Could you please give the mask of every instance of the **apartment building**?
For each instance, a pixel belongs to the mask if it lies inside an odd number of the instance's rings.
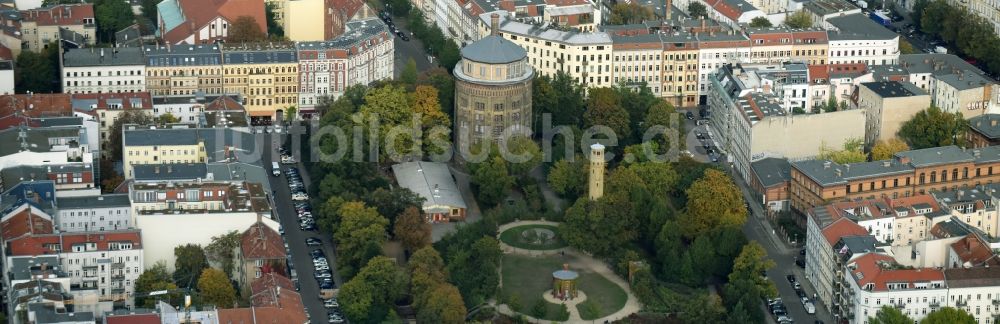
[[[119,231],[85,232],[31,235],[18,238],[7,242],[8,256],[31,256],[51,254],[59,256],[61,268],[70,278],[70,285],[73,290],[96,290],[102,301],[111,301],[123,305],[133,306],[134,283],[141,273],[143,262],[143,246],[142,238],[138,230],[122,230]]]
[[[662,75],[660,79],[660,96],[676,107],[693,107],[699,104],[699,56],[698,39],[688,34],[661,34],[660,36],[663,41],[662,67]]]
[[[124,175],[126,179],[135,178],[134,165],[157,164],[194,163],[205,163],[210,152],[206,152],[206,142],[198,136],[198,132],[187,129],[125,129],[123,136],[123,155]]]
[[[143,46],[143,52],[146,58],[146,88],[154,96],[168,96],[193,95],[197,92],[201,92],[207,95],[219,95],[223,93],[223,81],[222,54],[218,45],[169,45],[163,46]]]
[[[701,32],[698,37],[699,62],[698,75],[698,90],[699,96],[707,96],[713,91],[712,86],[711,75],[719,72],[722,67],[728,65],[734,65],[742,63],[749,62],[751,54],[751,50],[749,38],[745,34],[737,32],[733,30],[722,32],[710,33],[707,35]]]
[[[822,207],[810,211],[807,217],[807,225],[805,265],[804,273],[815,289],[816,294],[826,307],[830,308],[834,307],[832,301],[839,288],[835,283],[844,263],[856,254],[870,253],[875,252],[873,238],[867,241],[863,238],[871,238],[866,229],[844,217],[832,218],[837,215]],[[860,240],[864,245],[858,247],[853,244],[848,245],[840,241],[844,238],[853,238],[846,241]],[[851,253],[838,253],[846,246]],[[871,251],[865,251],[868,243],[872,243]],[[834,249],[838,244],[840,249]],[[856,248],[850,251],[852,246]]]
[[[943,270],[948,290],[948,300],[942,304],[946,306],[962,309],[975,318],[977,323],[995,323],[996,316],[1000,316],[1000,267],[976,267],[972,268],[956,268]],[[933,310],[941,305],[931,305]]]
[[[732,28],[737,29],[742,25],[749,24],[754,18],[761,17],[766,17],[765,13],[751,4],[743,0],[709,0],[704,2],[708,10],[708,14],[712,19],[717,21]]]
[[[260,31],[267,35],[267,21],[263,1],[245,0],[214,0],[210,1],[198,0],[168,0],[157,3],[157,29],[161,39],[169,44],[180,45],[209,44],[225,41],[229,34],[229,25],[236,21],[239,17],[246,16],[254,18]]]
[[[290,45],[274,47],[262,48],[249,48],[245,46],[229,49],[223,48],[223,70],[224,92],[228,94],[239,94],[243,96],[246,112],[256,121],[266,124],[275,119],[287,109],[298,104],[299,66],[296,49]]]
[[[57,202],[56,229],[61,232],[115,231],[134,228],[135,222],[131,212],[132,208],[128,194],[106,194],[96,196],[60,197]]]
[[[833,96],[838,104],[842,102],[847,103],[850,99],[856,88],[863,82],[870,82],[874,81],[873,74],[864,63],[855,63],[851,64],[832,64],[808,65],[810,82],[809,91],[809,97],[811,102],[810,107],[818,107],[821,109],[827,105],[831,96]]]
[[[178,119],[180,123],[191,124],[198,124],[203,113],[210,110],[231,111],[245,111],[242,101],[242,97],[238,95],[228,95],[208,96],[197,94],[192,96],[182,96],[160,97],[153,98],[153,104],[152,113],[154,117],[160,116],[166,114],[170,114]]]
[[[947,303],[949,293],[943,270],[928,268],[909,269],[898,265],[891,256],[873,253],[861,256],[847,263],[842,274],[843,291],[835,302],[844,306],[839,313],[840,317],[855,323],[864,323],[886,305],[898,308],[902,313],[918,321],[924,318],[928,312],[940,308],[942,303]]]
[[[930,94],[932,103],[943,110],[949,112],[961,112],[967,119],[989,113],[997,113],[1000,108],[1000,103],[997,98],[1000,94],[1000,90],[993,79],[987,76],[980,70],[957,56],[948,54],[913,54],[911,55],[901,55],[899,65],[909,73],[909,80],[916,85]]]
[[[1000,150],[989,147],[971,150],[967,150],[954,146],[941,147],[899,152],[891,159],[887,160],[845,164],[840,164],[823,160],[809,160],[792,162],[791,188],[792,207],[796,210],[803,211],[837,200],[885,197],[897,198],[926,193],[932,190],[950,191],[988,184],[1000,179]]]
[[[303,113],[312,113],[322,97],[338,98],[348,86],[361,84],[366,85],[374,81],[391,79],[393,75],[394,49],[394,36],[378,18],[371,18],[346,23],[347,31],[337,38],[327,42],[297,42],[299,79],[298,88],[298,106]]]
[[[930,97],[926,92],[907,82],[891,81],[863,82],[858,89],[857,106],[866,112],[865,146],[870,150],[877,141],[896,138],[898,132],[904,123],[910,120],[914,115],[930,106]]]
[[[610,35],[613,43],[612,49],[613,83],[618,84],[623,84],[636,87],[641,86],[647,86],[655,96],[661,96],[661,65],[663,52],[663,44],[659,34],[646,34],[644,35],[626,36]]]
[[[241,233],[239,246],[236,248],[235,273],[231,275],[241,287],[240,291],[244,292],[244,297],[250,297],[251,283],[263,277],[269,273],[275,273],[285,277],[286,256],[283,237],[275,230],[262,223],[255,223]]]
[[[602,32],[561,31],[549,28],[540,28],[534,25],[515,21],[502,14],[499,19],[499,35],[525,49],[527,53],[527,62],[533,66],[538,75],[554,76],[558,70],[566,73],[585,87],[608,87],[614,85],[612,67],[613,43],[609,34]],[[483,35],[489,35],[490,17],[488,12],[480,16],[478,27]]]
[[[965,133],[966,146],[973,148],[980,148],[995,145],[1000,145],[1000,114],[985,114],[968,119],[969,128]]]
[[[793,29],[783,25],[777,27],[757,28],[746,28],[745,32],[750,37],[751,54],[750,63],[767,63],[772,64],[788,62],[800,62],[808,64],[825,64],[829,58],[828,52],[829,44],[827,31],[821,28]]]
[[[751,163],[751,176],[748,183],[750,187],[761,199],[762,205],[766,206],[768,210],[776,212],[788,210],[789,197],[788,190],[788,184],[790,172],[790,165],[787,159],[777,158],[765,158]]]
[[[4,292],[7,302],[5,311],[10,314],[29,313],[29,307],[39,303],[51,305],[63,309],[68,305],[79,307],[83,318],[93,318],[93,314],[82,313],[82,307],[90,305],[78,305],[70,289],[70,279],[65,272],[59,269],[59,257],[54,255],[41,255],[37,256],[5,256],[4,269],[4,285],[9,288]],[[10,320],[11,324],[25,324],[30,323],[19,316],[12,316]]]
[[[72,163],[67,165],[56,165],[34,166],[24,165],[6,168],[0,171],[0,178],[3,181],[2,186],[4,190],[9,190],[16,187],[22,182],[29,181],[51,181],[57,191],[56,194],[61,197],[84,195],[97,191],[98,187],[95,183],[95,179],[94,169],[90,163]]]
[[[141,48],[86,48],[68,49],[62,56],[62,85],[63,93],[104,93],[141,92],[145,91],[145,62]]]
[[[870,65],[879,65],[898,64],[900,55],[899,49],[899,35],[872,20],[864,14],[850,14],[830,18],[825,21],[833,28],[828,32],[829,46],[829,57],[828,62],[832,64],[851,63],[864,63]]]
[[[1000,4],[995,1],[981,0],[963,1],[951,0],[947,2],[952,6],[961,7],[968,10],[973,14],[983,19],[993,25],[993,33],[1000,35]],[[912,6],[917,1],[908,1],[909,6],[907,9],[912,12]]]
[[[810,14],[814,25],[826,29],[834,28],[828,21],[831,18],[856,14],[862,14],[862,9],[858,6],[846,0],[816,0],[805,2],[802,6],[802,10]]]
[[[161,179],[135,182],[129,184],[129,194],[131,198],[137,228],[142,231],[145,247],[145,268],[151,267],[158,261],[164,261],[169,269],[173,269],[174,263],[173,250],[175,246],[191,243],[204,246],[211,243],[212,238],[232,231],[244,231],[252,225],[259,222],[274,230],[278,229],[278,223],[272,219],[268,196],[269,191],[259,183],[247,182],[243,179],[223,180],[187,180]]]
[[[934,196],[941,206],[943,210],[964,223],[992,237],[997,237],[1000,232],[1000,215],[997,208],[997,197],[995,191],[996,185],[985,185],[950,191],[931,191],[930,194]]]
[[[152,109],[152,99],[149,92],[124,92],[122,93],[99,93],[77,94],[72,95],[70,99],[74,107],[78,107],[78,110],[86,111],[90,115],[96,116],[99,122],[99,130],[101,143],[105,141],[109,138],[111,129],[122,113],[129,110],[150,114]]]
[[[86,129],[78,125],[63,126],[33,127],[26,125],[21,125],[0,130],[0,142],[6,143],[0,149],[0,167],[6,168],[22,166],[90,165],[94,160],[89,143]]]
[[[271,0],[266,3],[274,4],[275,19],[278,24],[282,26],[286,37],[290,40],[295,41],[324,41],[326,33],[324,28],[316,28],[316,22],[325,20],[326,14],[325,0]]]
[[[21,202],[6,209],[0,218],[0,239],[7,241],[28,235],[49,234],[53,233],[54,221],[50,213],[26,202]]]
[[[62,38],[61,33],[77,34],[72,37],[84,39],[87,45],[93,45],[96,40],[96,28],[93,4],[61,4],[22,11],[20,23],[22,44],[26,44],[28,49],[36,52],[47,47]]]
[[[815,157],[823,145],[837,147],[850,140],[861,137],[864,132],[864,112],[860,110],[849,110],[820,114],[792,114],[793,107],[800,107],[806,102],[806,98],[790,97],[799,93],[805,97],[808,76],[803,64],[789,64],[782,67],[772,66],[725,66],[712,79],[712,90],[707,99],[713,113],[710,123],[710,128],[722,150],[729,156],[734,167],[743,178],[749,182],[752,177],[751,163],[769,157],[787,158],[791,160]],[[776,84],[776,80],[786,80],[791,86]],[[791,98],[801,99],[792,102]]]

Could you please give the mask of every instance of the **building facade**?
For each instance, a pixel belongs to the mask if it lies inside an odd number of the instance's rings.
[[[377,17],[362,20],[349,22],[346,26],[347,31],[337,38],[327,42],[297,42],[299,71],[298,102],[301,111],[311,113],[322,97],[338,98],[349,85],[366,85],[374,81],[391,79],[393,75],[394,36]]]
[[[891,81],[882,81],[863,83],[858,89],[857,106],[866,112],[865,147],[871,149],[877,141],[896,138],[898,132],[904,123],[908,121],[919,112],[930,106],[930,97],[926,92],[907,82]]]
[[[62,38],[61,34],[63,30],[78,35],[84,39],[86,45],[93,45],[96,41],[96,24],[93,4],[62,4],[22,11],[20,24],[22,44],[26,45],[27,49],[36,52],[58,42]]]
[[[199,92],[209,95],[218,95],[223,93],[223,83],[222,54],[218,45],[182,45],[148,46],[143,47],[143,52],[146,58],[146,88],[154,96],[169,96],[192,95]]]
[[[141,48],[129,47],[121,48],[93,48],[71,49],[62,54],[62,85],[63,93],[79,94],[96,93],[146,92],[145,81],[145,63]]]
[[[531,134],[532,110],[531,100],[532,82],[535,72],[528,62],[525,49],[510,41],[499,36],[498,16],[493,16],[494,34],[473,43],[461,49],[462,58],[454,68],[455,82],[455,122],[456,144],[460,150],[469,151],[473,144],[498,141],[506,134]]]
[[[58,210],[56,216],[56,229],[62,232],[77,232],[110,231],[132,229],[135,225],[132,215],[132,209],[128,194],[109,194],[97,196],[63,197],[58,199]]]
[[[256,123],[268,124],[284,111],[298,104],[299,68],[296,49],[290,46],[253,49],[245,47],[235,50],[223,50],[223,70],[224,94],[241,94],[245,102],[244,106],[247,112]]]

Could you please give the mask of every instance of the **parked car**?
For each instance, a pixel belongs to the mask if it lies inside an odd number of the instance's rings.
[[[796,282],[796,278],[795,275],[791,274],[790,274],[786,276],[786,280],[787,279],[789,283],[794,283]]]
[[[689,120],[694,120],[694,114],[692,112],[688,111],[687,113],[686,111],[686,118]]]
[[[801,289],[801,286],[799,282],[795,282],[793,285],[794,289],[799,290]]]
[[[314,237],[310,237],[305,240],[307,246],[318,246],[322,245],[322,241],[319,239]]]
[[[801,268],[805,268],[805,261],[802,259],[800,258],[795,260],[795,264]]]
[[[810,302],[808,304],[807,302],[804,306],[805,309],[808,314],[815,314],[816,311],[814,303]]]
[[[293,200],[300,201],[308,200],[309,199],[308,195],[302,192],[297,192],[293,194],[292,195],[291,199]]]

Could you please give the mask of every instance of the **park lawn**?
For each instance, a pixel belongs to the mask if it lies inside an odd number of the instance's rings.
[[[609,315],[623,308],[627,301],[628,295],[620,287],[603,276],[590,272],[581,273],[577,288],[585,293],[588,301],[595,303],[598,307],[599,311],[598,316],[594,318],[590,318],[583,316],[584,312],[580,311],[581,303],[576,306],[582,319],[587,320],[591,320]]]
[[[506,244],[513,247],[529,250],[551,250],[565,247],[568,245],[558,236],[558,227],[550,225],[540,224],[534,224],[530,225],[523,225],[514,227],[506,230],[500,234],[500,240]],[[541,228],[550,230],[556,234],[554,241],[543,245],[533,245],[521,242],[521,232],[531,228]]]
[[[539,300],[543,300],[542,294],[552,288],[551,273],[561,268],[563,264],[558,260],[554,260],[550,258],[538,258],[516,255],[504,255],[502,261],[503,288],[500,296],[516,295],[521,306],[515,310],[526,315],[533,316],[532,309]],[[541,319],[555,321],[567,321],[568,317],[556,318],[560,305],[547,303],[547,315]]]

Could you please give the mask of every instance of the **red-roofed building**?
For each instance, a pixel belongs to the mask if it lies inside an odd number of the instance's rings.
[[[264,1],[256,0],[167,0],[158,4],[158,24],[162,40],[172,44],[205,44],[223,41],[228,37],[231,26],[239,17],[248,16],[255,20],[260,30],[266,35],[267,31]]]
[[[141,236],[139,230],[124,230],[122,231],[88,232],[25,235],[7,242],[7,256],[23,256],[58,255],[61,261],[60,268],[70,276],[72,289],[95,289],[98,293],[100,300],[120,302],[133,305],[134,283],[140,274],[143,266],[143,250]]]
[[[1000,266],[1000,260],[994,252],[989,243],[985,241],[980,237],[973,233],[951,244],[948,253],[948,260],[945,266],[949,268],[995,267]]]
[[[105,316],[103,324],[160,324],[161,322],[160,316],[157,314],[128,314],[124,315],[109,315]]]
[[[60,39],[60,29],[67,29],[85,38],[87,44],[94,45],[96,37],[96,30],[94,8],[93,4],[64,4],[21,11],[21,35],[23,43],[27,44],[29,50],[36,51],[43,49]]]
[[[282,276],[286,276],[285,265],[286,255],[284,245],[284,241],[281,235],[265,224],[259,222],[250,226],[240,237],[240,244],[236,252],[236,265],[233,276],[242,287],[241,291],[250,294],[251,282],[265,276],[265,274],[276,273]]]
[[[269,273],[251,282],[251,307],[247,308],[225,309],[219,309],[219,323],[234,324],[288,324],[308,323],[300,294],[296,292],[292,281],[280,275]]]
[[[932,311],[946,301],[948,291],[943,270],[929,268],[914,268],[899,266],[891,256],[875,253],[860,256],[848,263],[841,278],[843,290],[837,295],[832,313],[852,323],[866,323],[867,319],[884,306],[896,307],[913,319],[919,321],[928,313],[922,310]]]
[[[841,239],[845,237],[868,236],[868,230],[847,218],[841,217],[821,228],[811,216],[807,228],[805,266],[805,272],[808,279],[813,285],[819,298],[828,305],[834,294],[834,283],[836,279],[836,269],[841,260],[842,251],[833,249]]]
[[[101,142],[107,140],[112,126],[118,118],[120,114],[126,110],[139,110],[147,114],[152,115],[153,101],[149,92],[123,92],[121,93],[105,93],[73,94],[71,98],[78,110],[96,116],[99,122],[99,130]]]
[[[838,103],[847,100],[859,83],[864,82],[869,82],[874,80],[873,76],[865,63],[843,63],[839,64],[809,64],[810,91],[812,105],[824,107],[827,105],[830,95],[835,95]],[[827,39],[823,37],[823,44],[827,44]]]
[[[0,218],[0,237],[4,242],[28,235],[45,234],[53,233],[53,218],[45,212],[29,204],[25,203],[9,211]]]

